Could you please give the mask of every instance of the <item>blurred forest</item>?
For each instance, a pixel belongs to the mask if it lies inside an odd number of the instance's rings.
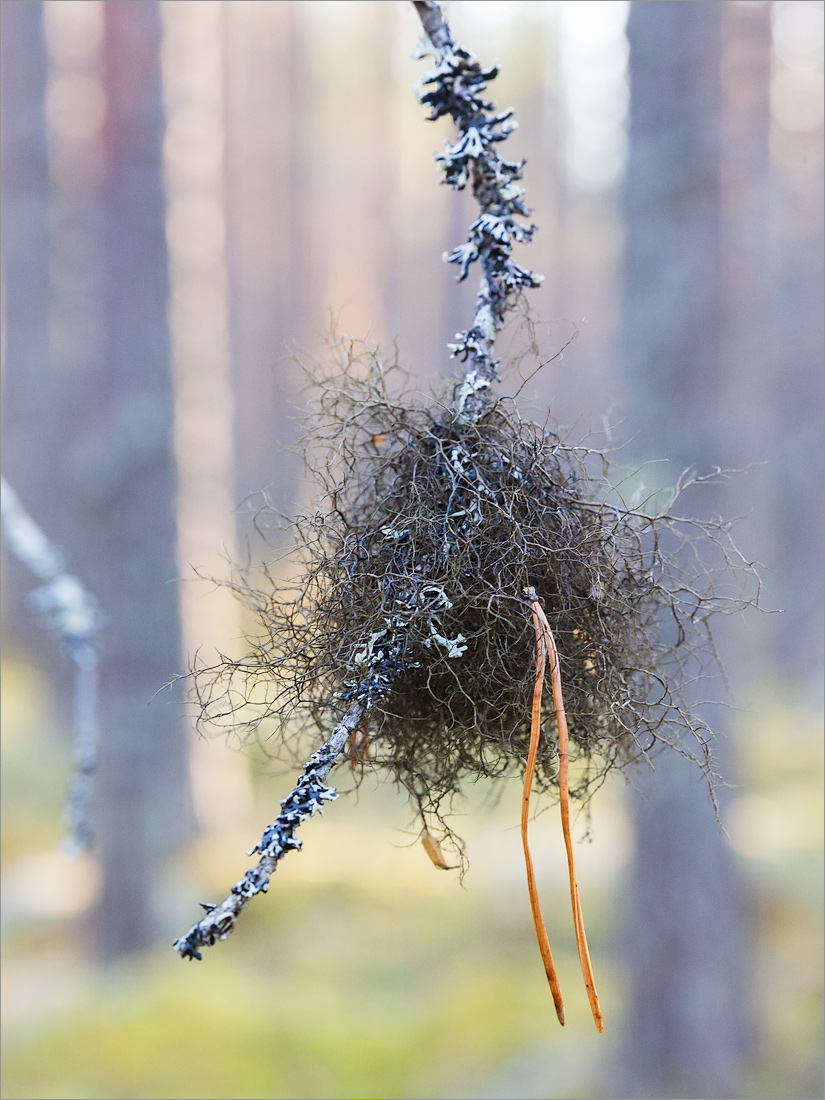
[[[683,471],[730,471],[687,492],[682,509],[737,520],[736,540],[746,560],[760,563],[762,610],[724,619],[717,640],[729,684],[701,689],[726,701],[706,711],[719,736],[721,830],[704,785],[677,760],[626,781],[614,776],[577,822],[579,877],[607,1029],[596,1035],[580,988],[556,811],[537,817],[532,846],[570,1016],[560,1031],[535,949],[517,830],[519,790],[472,789],[459,824],[471,863],[463,886],[427,861],[403,796],[371,779],[305,828],[303,854],[285,861],[269,894],[251,905],[234,936],[185,968],[169,947],[197,918],[197,901],[222,898],[292,781],[282,766],[220,732],[198,738],[181,673],[220,652],[242,653],[246,612],[222,586],[232,561],[269,562],[285,539],[270,511],[268,542],[259,534],[261,505],[289,514],[312,501],[298,446],[305,387],[298,360],[321,360],[331,331],[392,347],[423,389],[452,373],[445,345],[470,320],[475,287],[441,262],[475,216],[471,198],[440,189],[433,157],[450,128],[427,123],[411,89],[427,64],[412,57],[421,26],[406,0],[2,0],[2,453],[4,478],[100,606],[100,764],[96,778],[94,851],[72,857],[60,848],[72,753],[73,667],[29,601],[38,579],[3,549],[3,1096],[11,1098],[281,1098],[822,1097],[823,235],[823,3],[818,0],[451,0],[446,9],[458,40],[503,69],[488,94],[520,121],[504,155],[526,157],[527,200],[539,229],[525,261],[546,280],[528,299],[542,360],[573,343],[539,373],[523,319],[507,328],[500,347],[515,361],[503,384],[534,418],[552,417],[566,437],[608,447],[626,484],[674,485]]]

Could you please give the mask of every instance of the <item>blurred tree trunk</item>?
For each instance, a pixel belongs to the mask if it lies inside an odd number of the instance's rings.
[[[160,65],[161,25],[158,3],[125,0],[104,6],[104,78],[106,106],[101,194],[103,221],[106,341],[103,356],[91,367],[76,394],[75,411],[80,440],[73,471],[78,513],[77,560],[87,564],[89,580],[109,619],[102,640],[101,763],[98,793],[104,888],[99,915],[99,948],[105,957],[147,947],[154,940],[151,895],[162,860],[186,838],[190,815],[185,723],[181,722],[178,692],[151,698],[181,668],[180,635],[176,574],[175,472],[172,447],[173,397],[167,317],[168,284],[162,151],[164,121]]]
[[[100,764],[96,789],[96,825],[104,877],[97,946],[105,957],[146,947],[155,939],[151,895],[164,859],[186,836],[191,823],[186,735],[177,692],[151,699],[181,668],[176,555],[175,479],[172,434],[174,408],[167,319],[168,284],[162,149],[164,126],[160,74],[160,23],[157,3],[126,0],[116,4],[67,4],[4,0],[2,32],[3,190],[3,279],[5,296],[4,469],[35,518],[64,552],[68,563],[99,600],[106,618],[101,638]],[[14,635],[27,635],[25,619],[15,614]]]
[[[774,412],[774,430],[771,438],[772,510],[775,516],[774,545],[769,548],[767,561],[776,586],[775,605],[784,610],[771,632],[773,664],[780,670],[790,693],[803,688],[812,692],[812,706],[821,707],[823,652],[823,463],[822,438],[823,378],[822,364],[823,320],[823,138],[820,85],[816,79],[816,68],[792,67],[775,54],[773,60],[774,91],[795,106],[777,104],[772,131],[772,217],[767,238],[773,261],[771,273],[773,336],[769,352],[773,365],[773,387],[769,399]],[[772,4],[777,20],[793,5]],[[817,43],[814,36],[811,56],[816,59]]]
[[[236,403],[237,490],[239,500],[250,499],[239,511],[240,536],[252,535],[251,513],[262,503],[261,491],[266,489],[275,508],[289,514],[295,510],[303,465],[295,451],[303,377],[290,356],[325,356],[322,341],[330,326],[330,314],[343,316],[342,327],[353,337],[386,338],[385,316],[389,282],[390,160],[393,28],[396,16],[393,4],[367,4],[356,18],[346,12],[315,12],[312,4],[286,2],[265,5],[254,0],[237,0],[226,7],[227,216],[233,374]],[[339,35],[315,34],[313,21],[340,20]]]
[[[301,467],[288,445],[294,443],[293,366],[289,358],[292,342],[305,339],[307,328],[307,297],[311,281],[308,241],[310,211],[304,198],[308,185],[305,166],[309,138],[305,132],[307,64],[305,36],[293,1],[264,5],[255,0],[239,0],[225,6],[227,257],[230,293],[230,331],[235,417],[236,500],[245,501],[238,518],[241,540],[253,534],[252,514],[262,504],[261,490],[270,489],[275,506],[290,512]]]
[[[722,6],[722,115],[721,140],[723,287],[724,308],[723,359],[725,430],[720,441],[720,465],[748,472],[735,477],[731,484],[737,500],[730,513],[747,518],[737,524],[737,540],[760,562],[769,563],[771,554],[767,518],[776,514],[770,496],[774,476],[775,402],[772,395],[776,374],[771,346],[772,316],[772,271],[765,231],[770,222],[770,138],[771,4],[734,4]],[[727,674],[749,688],[764,679],[777,622],[776,616],[753,616],[748,647],[741,647],[727,659]],[[778,594],[765,591],[765,606],[777,606]]]
[[[669,481],[690,465],[707,472],[722,460],[722,260],[720,250],[720,5],[689,1],[631,3],[629,22],[631,93],[630,146],[626,185],[626,244],[624,279],[624,351],[631,416],[639,439],[635,452],[640,459],[669,458]],[[642,777],[634,803],[636,857],[629,884],[625,934],[631,992],[628,1025],[621,1054],[617,1097],[739,1097],[745,1036],[743,906],[732,859],[699,773],[673,753],[655,759],[655,771]],[[690,498],[690,511],[706,516],[726,510],[718,486]],[[701,714],[718,733],[724,720],[718,706]],[[689,701],[695,704],[715,688],[697,684]],[[729,780],[729,767],[716,758]]]
[[[0,184],[2,192],[0,244],[2,248],[3,342],[2,462],[4,474],[19,494],[24,504],[52,538],[59,538],[53,514],[57,496],[50,478],[56,422],[50,388],[53,382],[49,346],[49,188],[45,118],[46,62],[43,28],[43,4],[29,0],[2,0],[0,28]],[[34,583],[23,566],[4,554],[3,571],[3,633],[34,651],[47,667],[53,668],[55,647],[34,620],[24,600]]]

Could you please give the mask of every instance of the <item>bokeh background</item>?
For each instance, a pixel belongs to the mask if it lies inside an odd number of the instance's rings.
[[[471,788],[457,824],[472,863],[463,884],[429,864],[403,798],[372,777],[305,827],[303,854],[286,861],[230,939],[185,967],[169,947],[245,870],[245,854],[292,785],[283,767],[220,733],[197,739],[184,683],[168,685],[199,653],[241,652],[245,610],[206,578],[229,576],[229,561],[269,561],[284,538],[274,523],[265,544],[254,519],[263,502],[288,513],[312,499],[296,444],[305,394],[297,358],[321,358],[331,330],[392,347],[423,387],[452,371],[444,346],[471,316],[474,280],[457,287],[441,253],[464,240],[472,200],[440,188],[432,157],[450,126],[428,123],[411,90],[426,63],[411,57],[420,29],[411,3],[343,0],[2,0],[3,475],[101,607],[101,759],[96,788],[97,847],[73,858],[60,849],[71,764],[73,666],[27,600],[38,581],[3,551],[3,1095],[10,1098],[283,1098],[822,1097],[822,367],[823,3],[807,0],[450,2],[456,37],[503,70],[489,93],[521,122],[504,155],[529,157],[525,180],[539,233],[522,259],[547,278],[529,297],[542,359],[571,344],[523,388],[523,407],[615,452],[616,467],[654,487],[675,483],[683,469],[732,471],[682,498],[684,511],[733,519],[744,560],[760,562],[762,609],[725,619],[717,637],[730,684],[709,715],[719,734],[721,830],[702,782],[674,762],[643,776],[612,779],[577,823],[581,889],[607,1030],[595,1034],[578,973],[556,812],[539,814],[531,834],[547,919],[569,1011],[566,1029],[558,1029],[531,928],[517,828],[519,786]],[[528,354],[502,383],[512,393],[537,365]],[[529,344],[518,324],[502,341],[515,354]]]

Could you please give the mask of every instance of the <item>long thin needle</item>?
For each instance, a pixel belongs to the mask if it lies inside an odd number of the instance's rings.
[[[537,757],[540,732],[541,705],[547,649],[538,621],[534,618],[536,632],[537,666],[531,717],[531,736],[523,789],[521,819],[521,832],[527,875],[530,904],[539,947],[559,1022],[564,1027],[564,1007],[558,978],[553,960],[539,898],[527,836],[530,798]]]
[[[603,1032],[603,1019],[599,1003],[585,931],[575,868],[570,822],[568,774],[569,764],[569,736],[564,706],[558,652],[552,632],[544,612],[537,598],[530,598],[537,638],[541,635],[544,641],[544,652],[550,657],[552,694],[557,721],[559,744],[559,785],[562,826],[567,856],[575,932],[580,963],[593,1018],[599,1032]],[[535,722],[536,699],[534,694],[533,708]],[[536,593],[531,589],[528,599]]]

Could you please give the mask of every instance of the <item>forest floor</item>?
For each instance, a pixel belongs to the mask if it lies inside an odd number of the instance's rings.
[[[258,776],[253,833],[226,832],[202,837],[163,877],[166,910],[157,912],[157,947],[147,955],[103,967],[92,962],[90,918],[101,883],[94,858],[71,859],[57,851],[69,755],[43,685],[29,666],[9,663],[4,679],[3,802],[3,1096],[9,1100],[112,1098],[472,1098],[610,1097],[611,1068],[620,1057],[629,981],[621,962],[622,893],[632,851],[627,788],[618,780],[596,795],[591,842],[577,845],[580,885],[606,1027],[601,1038],[593,1028],[576,958],[557,808],[536,817],[530,839],[567,1009],[567,1026],[559,1029],[537,951],[528,903],[518,829],[519,783],[504,787],[498,803],[479,784],[455,824],[468,843],[470,869],[464,881],[433,867],[412,830],[405,799],[367,777],[358,795],[340,799],[305,826],[304,852],[283,862],[269,895],[254,900],[230,940],[207,950],[201,963],[182,963],[170,945],[198,916],[198,900],[217,900],[246,867],[244,853],[290,783],[286,777]],[[742,931],[752,945],[756,1055],[741,1096],[799,1100],[822,1095],[821,748],[813,714],[762,707],[740,767],[743,783],[725,823],[751,895],[752,926]],[[795,753],[778,761],[774,748],[783,733],[779,715],[793,730]]]

